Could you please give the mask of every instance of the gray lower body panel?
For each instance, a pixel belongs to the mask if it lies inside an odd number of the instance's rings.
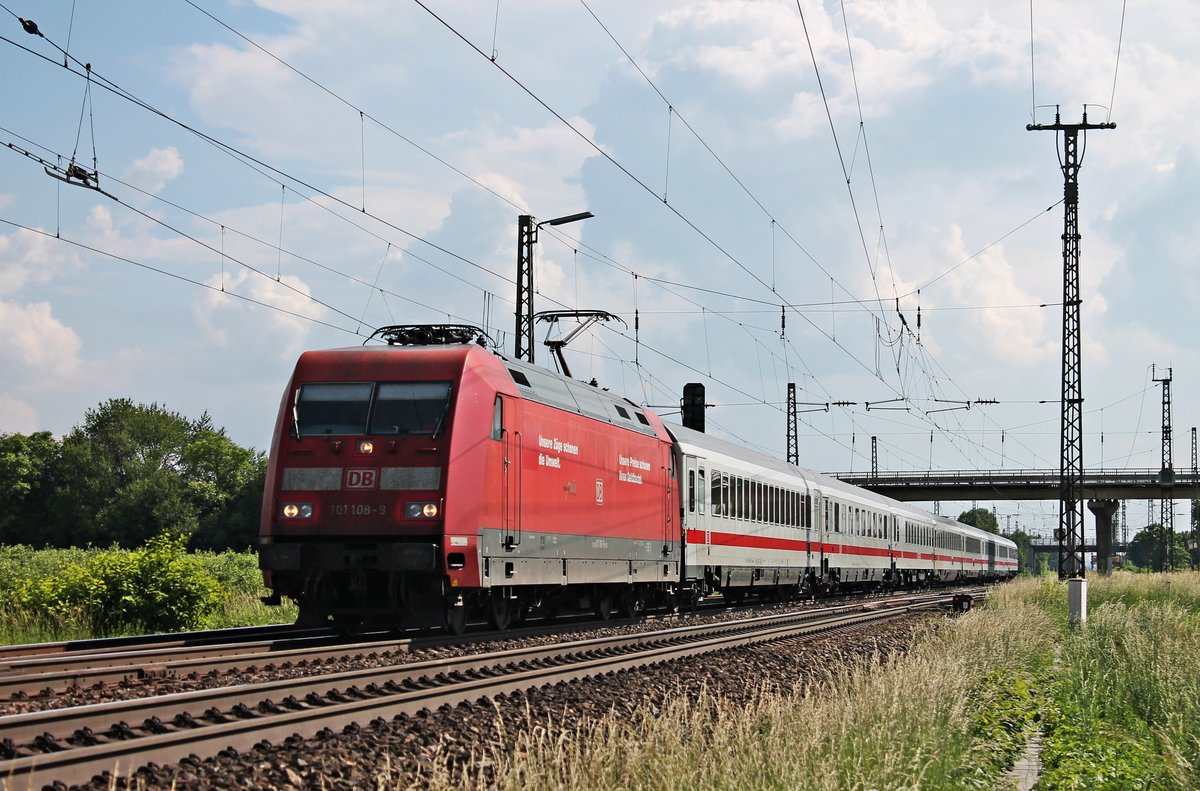
[[[656,541],[557,534],[511,533],[495,529],[482,529],[479,541],[481,584],[485,587],[497,586],[662,583],[678,582],[680,571],[680,543],[676,541]]]

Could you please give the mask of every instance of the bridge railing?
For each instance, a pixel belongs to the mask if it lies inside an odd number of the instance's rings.
[[[1015,485],[1055,485],[1061,478],[1058,470],[1030,470],[996,469],[992,470],[952,470],[881,472],[832,472],[826,474],[848,482],[869,482],[883,484],[900,484],[909,483],[931,485],[948,485],[976,483],[982,481]],[[1128,468],[1120,469],[1098,468],[1088,468],[1083,471],[1083,479],[1117,485],[1125,484],[1134,485],[1144,484],[1149,479],[1157,479],[1160,474],[1160,468]],[[1174,483],[1178,485],[1195,485],[1200,479],[1200,473],[1194,470],[1174,470]]]

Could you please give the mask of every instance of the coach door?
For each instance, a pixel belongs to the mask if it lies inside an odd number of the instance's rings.
[[[889,579],[894,581],[896,577],[896,561],[895,557],[896,545],[899,539],[899,535],[898,518],[893,514],[886,516],[888,528],[887,541],[890,574]]]
[[[820,512],[821,504],[819,493],[807,487],[807,481],[805,495],[802,501],[802,511],[801,520],[805,530],[806,558],[806,570],[812,570],[814,566],[813,541],[813,528]]]
[[[672,504],[675,475],[674,464],[674,453],[668,452],[670,467],[663,470],[664,489],[663,498],[663,517],[661,521],[664,525],[663,548],[663,557],[669,556],[672,547],[677,543],[681,547],[685,544],[686,532],[689,526],[686,520],[679,531],[674,528],[674,520]],[[694,465],[696,460],[689,458],[687,461]],[[699,473],[702,479],[703,473],[702,469]],[[700,512],[704,513],[702,503]],[[704,497],[701,492],[700,497]]]
[[[507,430],[509,425],[520,425],[515,416],[516,401],[509,397],[498,394],[492,430],[493,438],[498,437],[503,444],[501,486],[501,515],[502,539],[504,548],[510,550],[520,543],[521,528],[522,458],[522,436],[520,432]]]
[[[696,457],[684,455],[683,460],[683,490],[681,499],[683,515],[683,532],[685,536],[691,531],[697,531],[693,535],[704,534],[705,554],[709,554],[711,535],[707,528],[707,521],[705,517],[705,485],[704,470]]]

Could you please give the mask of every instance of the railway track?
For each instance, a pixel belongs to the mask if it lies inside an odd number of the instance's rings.
[[[274,624],[263,626],[238,627],[190,632],[127,636],[29,644],[0,645],[0,669],[9,661],[39,657],[99,654],[135,650],[206,645],[269,639],[282,639],[324,633],[331,634],[333,630],[325,629],[303,628],[288,624]]]
[[[264,740],[275,742],[406,714],[644,666],[750,644],[828,633],[896,618],[915,609],[938,607],[950,602],[950,593],[810,610],[757,616],[712,624],[682,626],[633,635],[613,636],[386,667],[359,670],[0,717],[0,785],[9,790],[31,788],[54,782],[83,783],[106,771],[125,774],[146,763],[171,764],[191,755],[210,756],[226,749],[245,750]]]
[[[370,640],[371,633],[350,638],[331,628],[299,628],[287,625],[237,628],[168,635],[157,635],[0,647],[0,702],[22,700],[32,696],[48,697],[70,689],[86,689],[163,677],[184,678],[197,674],[226,673],[242,670],[306,667],[347,656],[376,657],[504,639],[536,637],[557,634],[571,628],[587,629],[599,625],[618,626],[648,621],[671,622],[671,615],[651,615],[638,619],[616,619],[600,623],[590,616],[563,619],[502,632],[480,631],[454,636],[431,632],[413,632],[410,636],[378,631],[380,639]],[[696,610],[701,613],[728,612],[733,605],[718,600]],[[821,605],[827,607],[852,606],[851,602],[884,601],[876,595],[847,595],[847,604]]]

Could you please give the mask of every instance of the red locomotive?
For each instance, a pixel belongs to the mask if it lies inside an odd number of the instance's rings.
[[[841,585],[890,585],[918,581],[1015,573],[1016,554],[1011,542],[930,514],[683,428],[665,425],[654,413],[598,387],[490,351],[477,327],[451,326],[386,326],[372,335],[388,344],[303,353],[283,397],[272,444],[262,512],[260,563],[274,602],[287,595],[299,602],[303,623],[442,625],[456,634],[477,614],[498,630],[532,612],[585,609],[607,619],[615,608],[632,615],[650,604],[679,604],[712,590],[728,596],[809,592]]]

